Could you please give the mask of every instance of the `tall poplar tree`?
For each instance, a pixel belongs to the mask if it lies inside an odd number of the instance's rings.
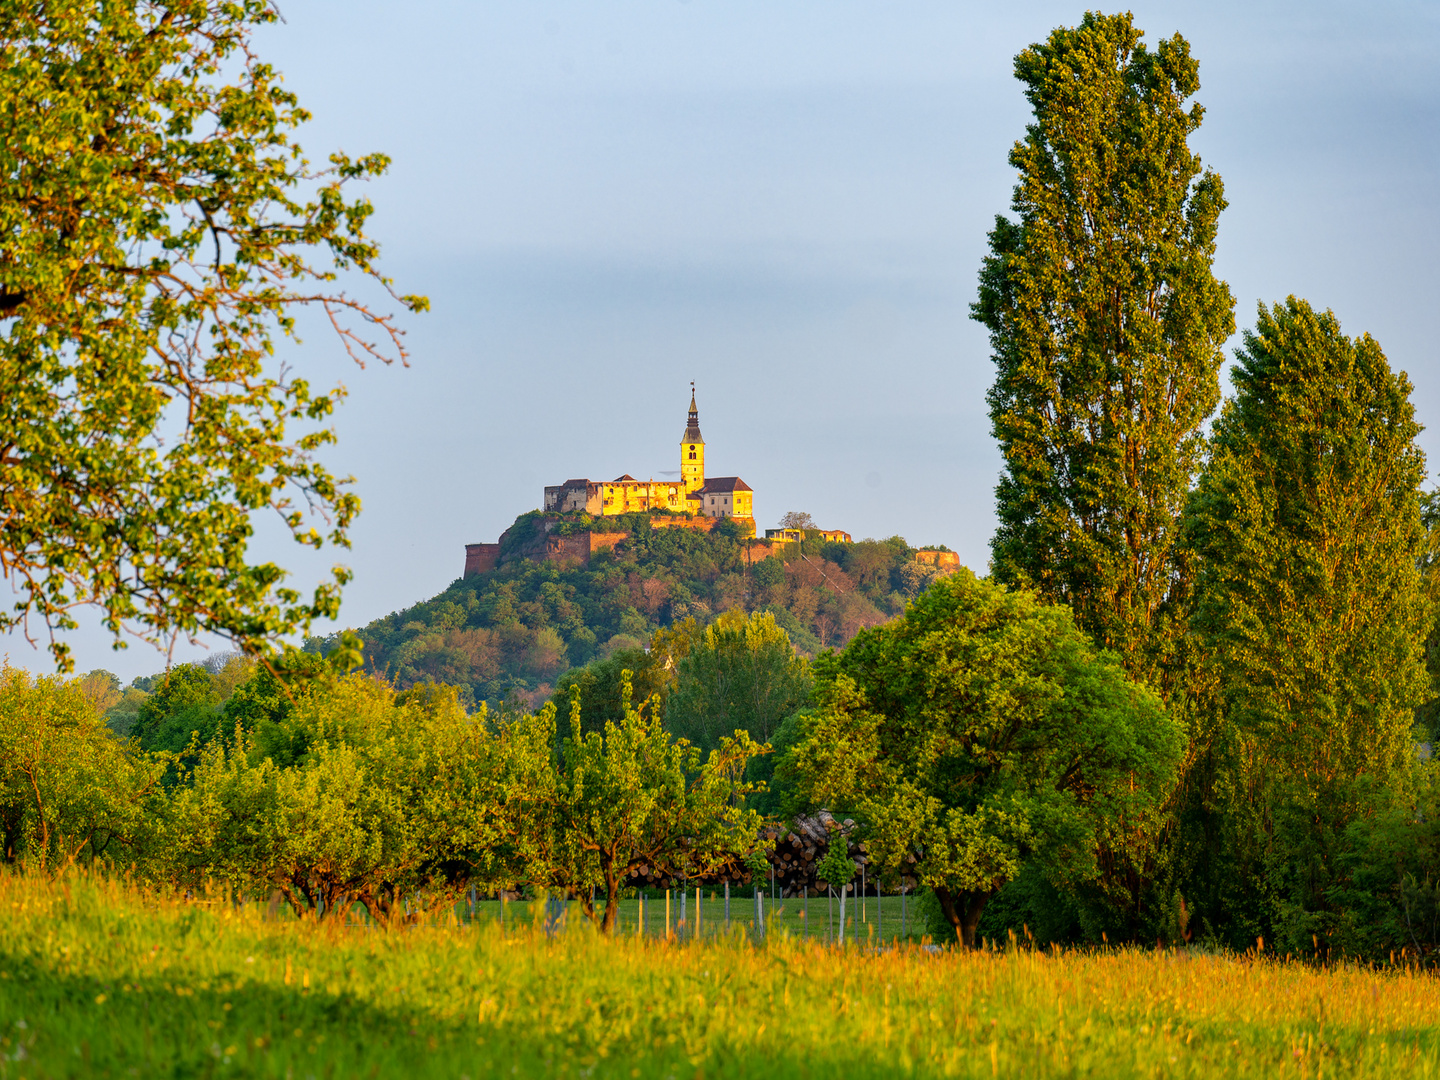
[[[1426,665],[1430,680],[1429,698],[1417,713],[1417,723],[1427,739],[1434,740],[1437,732],[1437,721],[1440,717],[1440,490],[1434,490],[1421,496],[1421,516],[1426,535],[1426,540],[1419,563],[1424,592],[1431,607],[1431,622],[1425,643]]]
[[[1176,560],[1177,521],[1203,450],[1202,426],[1218,404],[1222,344],[1234,330],[1233,300],[1226,284],[1212,275],[1217,219],[1225,205],[1222,182],[1186,145],[1204,115],[1200,104],[1185,105],[1199,87],[1197,63],[1178,34],[1149,51],[1130,16],[1089,13],[1077,28],[1061,28],[1017,57],[1014,65],[1035,117],[1009,156],[1020,175],[1011,203],[1016,220],[997,217],[971,315],[988,328],[998,374],[987,401],[1006,464],[997,490],[999,526],[992,544],[994,574],[1002,581],[1027,585],[1071,605],[1081,627],[1119,654],[1128,671],[1165,690],[1164,664],[1182,625],[1172,614],[1181,572]]]
[[[1218,877],[1261,903],[1231,894],[1229,911],[1214,912],[1248,937],[1260,929],[1297,948],[1344,929],[1327,895],[1335,883],[1344,828],[1369,808],[1378,789],[1403,782],[1412,762],[1414,709],[1429,695],[1423,643],[1432,625],[1420,567],[1426,543],[1419,498],[1425,467],[1406,375],[1391,370],[1378,344],[1369,335],[1347,339],[1334,316],[1292,297],[1268,310],[1262,304],[1257,329],[1246,333],[1233,378],[1237,393],[1216,424],[1212,454],[1187,513],[1186,543],[1197,559],[1193,624],[1217,699],[1213,804],[1220,809],[1224,827],[1215,839]]]

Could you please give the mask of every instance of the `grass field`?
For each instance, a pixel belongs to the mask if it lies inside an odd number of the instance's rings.
[[[916,948],[842,951],[773,932],[760,950],[736,934],[695,945],[632,936],[605,942],[582,928],[548,939],[523,905],[509,905],[503,931],[494,920],[393,930],[266,919],[263,908],[154,899],[118,884],[73,879],[56,883],[0,874],[0,1077],[470,1077],[823,1077],[838,1080],[897,1074],[993,1077],[1433,1076],[1440,1072],[1440,982],[1427,974],[1348,967],[1316,970],[1297,963],[1150,951],[1059,954],[930,952]]]

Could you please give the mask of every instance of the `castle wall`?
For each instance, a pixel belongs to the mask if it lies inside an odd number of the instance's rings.
[[[780,556],[786,547],[786,542],[782,540],[772,540],[756,539],[742,546],[741,551],[741,556],[746,565],[752,565],[765,559]]]
[[[680,528],[697,530],[708,533],[714,528],[719,519],[697,516],[689,518],[651,518],[651,525],[652,529]]]
[[[537,538],[509,555],[505,560],[528,559],[539,562],[557,562],[562,564],[586,566],[595,552],[612,549],[630,536],[625,532],[602,533],[586,531],[564,536],[547,534]],[[494,570],[499,563],[500,544],[467,545],[466,574]]]
[[[583,565],[588,565],[591,552],[589,532],[564,536],[547,535],[544,539],[544,550],[540,560]],[[536,557],[527,553],[527,557]]]
[[[929,550],[920,550],[915,553],[915,560],[919,563],[936,566],[940,570],[951,571],[958,570],[960,566],[959,558],[957,552]]]
[[[588,565],[588,556],[602,550],[610,550],[629,537],[630,533],[624,532],[602,533],[591,532],[587,534],[589,542],[586,561]]]
[[[467,577],[476,573],[487,572],[496,568],[499,559],[500,547],[499,543],[479,543],[465,545],[466,552],[463,576]]]

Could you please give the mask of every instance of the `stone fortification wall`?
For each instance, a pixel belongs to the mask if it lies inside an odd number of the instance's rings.
[[[587,534],[589,541],[588,553],[586,561],[588,564],[588,555],[604,550],[610,550],[629,537],[630,533],[622,531],[605,533],[591,532]]]
[[[932,565],[943,571],[954,571],[959,569],[960,565],[958,553],[948,551],[926,550],[917,550],[915,557],[916,561],[923,564]]]
[[[694,517],[651,517],[651,529],[663,529],[676,528],[697,530],[708,533],[713,529],[720,519],[698,516]]]
[[[748,565],[752,565],[767,558],[778,556],[782,554],[787,545],[787,541],[770,539],[754,539],[745,544],[741,549],[742,558]]]
[[[491,571],[506,563],[519,559],[566,562],[588,565],[593,553],[614,548],[630,536],[629,532],[592,530],[561,536],[550,532],[557,522],[546,519],[524,543],[516,544],[508,529],[495,544],[466,544],[464,576]],[[652,529],[689,529],[709,533],[723,520],[732,520],[753,526],[750,520],[703,517],[657,516],[651,518]],[[751,563],[779,551],[779,546],[759,540],[757,549],[741,548],[746,560]]]
[[[506,563],[523,559],[588,565],[593,554],[599,551],[612,549],[630,536],[629,532],[581,532],[563,536],[542,532],[523,545],[508,550],[502,557],[501,553],[509,530],[497,544],[467,544],[464,576],[491,571]]]
[[[500,543],[478,543],[465,545],[465,560],[463,576],[467,577],[473,574],[491,571],[498,566],[500,554]]]

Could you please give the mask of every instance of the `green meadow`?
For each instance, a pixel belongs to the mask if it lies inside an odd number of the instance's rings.
[[[508,904],[504,927],[485,910],[473,925],[455,917],[391,928],[271,916],[264,905],[163,897],[118,883],[74,878],[57,881],[0,875],[0,1077],[654,1077],[658,1078],[936,1076],[991,1077],[1431,1076],[1440,1071],[1440,983],[1409,968],[1315,967],[1282,959],[1136,950],[1058,952],[835,948],[774,927],[763,948],[750,943],[740,925],[697,941],[626,935],[605,941],[578,923],[551,937],[543,931],[541,905]]]

